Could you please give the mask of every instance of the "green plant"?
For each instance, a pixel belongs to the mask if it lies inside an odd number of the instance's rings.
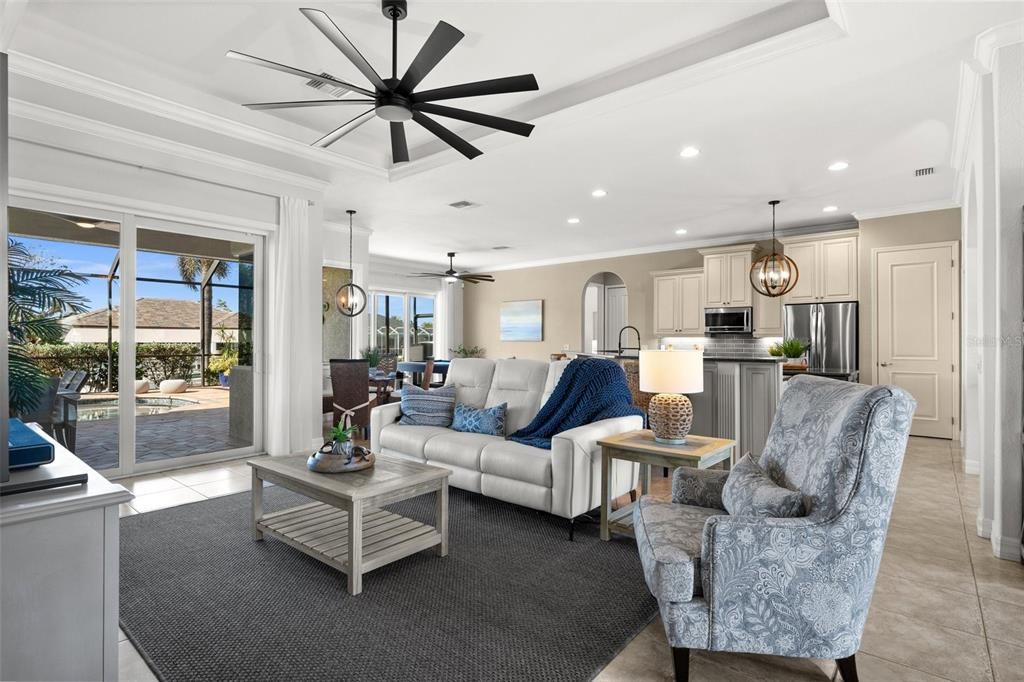
[[[383,352],[376,348],[366,347],[361,352],[361,356],[368,361],[370,368],[376,368],[380,363],[383,357]]]
[[[10,341],[8,361],[10,413],[15,414],[26,412],[35,407],[46,390],[49,375],[38,365],[26,348],[29,343],[58,343],[63,340],[66,331],[59,319],[72,314],[86,311],[86,299],[71,289],[85,283],[87,278],[60,267],[43,268],[32,267],[40,261],[23,243],[8,238],[8,336]]]
[[[222,373],[226,375],[230,375],[230,370],[238,364],[237,353],[233,350],[225,350],[220,355],[216,356],[209,360],[208,365],[209,371],[218,374]]]
[[[781,346],[782,353],[788,358],[792,359],[797,358],[803,355],[809,346],[810,345],[797,338],[787,338],[782,341]]]
[[[770,345],[767,350],[768,354],[773,357],[782,357],[784,354],[783,348],[781,342],[777,342]]]
[[[346,442],[351,440],[352,434],[357,431],[358,427],[356,426],[350,426],[346,427],[342,425],[344,422],[332,428],[331,435],[332,439],[336,442]]]
[[[476,346],[467,347],[461,344],[458,347],[449,349],[452,357],[461,358],[479,358],[484,357],[487,349]]]

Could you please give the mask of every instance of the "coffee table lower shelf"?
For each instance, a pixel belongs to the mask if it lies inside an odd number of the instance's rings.
[[[280,540],[344,573],[349,574],[349,515],[347,511],[322,503],[316,502],[264,515],[256,524],[258,530]],[[407,556],[441,544],[442,536],[434,527],[382,509],[367,509],[363,517],[361,574]]]

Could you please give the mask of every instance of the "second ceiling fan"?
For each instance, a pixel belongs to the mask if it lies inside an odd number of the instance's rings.
[[[375,116],[389,122],[393,163],[410,161],[404,122],[412,120],[470,159],[483,154],[479,149],[426,114],[433,114],[524,136],[530,136],[533,125],[496,116],[440,105],[432,102],[459,98],[538,90],[537,78],[529,74],[473,82],[416,92],[417,86],[464,36],[462,32],[444,21],[439,22],[400,79],[397,74],[397,23],[407,15],[407,0],[382,0],[382,13],[392,21],[392,69],[390,78],[382,78],[326,13],[316,9],[304,8],[299,11],[340,50],[370,82],[371,88],[354,85],[325,74],[314,73],[232,50],[227,52],[227,57],[346,89],[365,98],[292,101],[245,104],[248,108],[258,110],[362,104],[373,106],[314,142],[313,146],[327,147]]]

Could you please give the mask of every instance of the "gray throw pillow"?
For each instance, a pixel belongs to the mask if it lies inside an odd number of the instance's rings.
[[[800,492],[791,490],[776,484],[751,456],[748,452],[736,464],[730,472],[722,491],[722,499],[725,509],[732,515],[739,516],[780,517],[800,517],[805,515],[803,496]]]
[[[405,425],[417,425],[451,427],[453,415],[456,400],[456,388],[452,386],[426,390],[412,384],[403,387],[401,398],[401,416],[399,423]]]

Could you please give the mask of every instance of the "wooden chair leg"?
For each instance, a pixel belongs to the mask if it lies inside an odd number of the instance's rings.
[[[688,648],[682,647],[672,647],[675,678],[675,682],[688,682],[689,670],[689,656],[690,652]]]
[[[843,682],[858,682],[855,654],[848,657],[840,659],[836,659],[837,666]]]

